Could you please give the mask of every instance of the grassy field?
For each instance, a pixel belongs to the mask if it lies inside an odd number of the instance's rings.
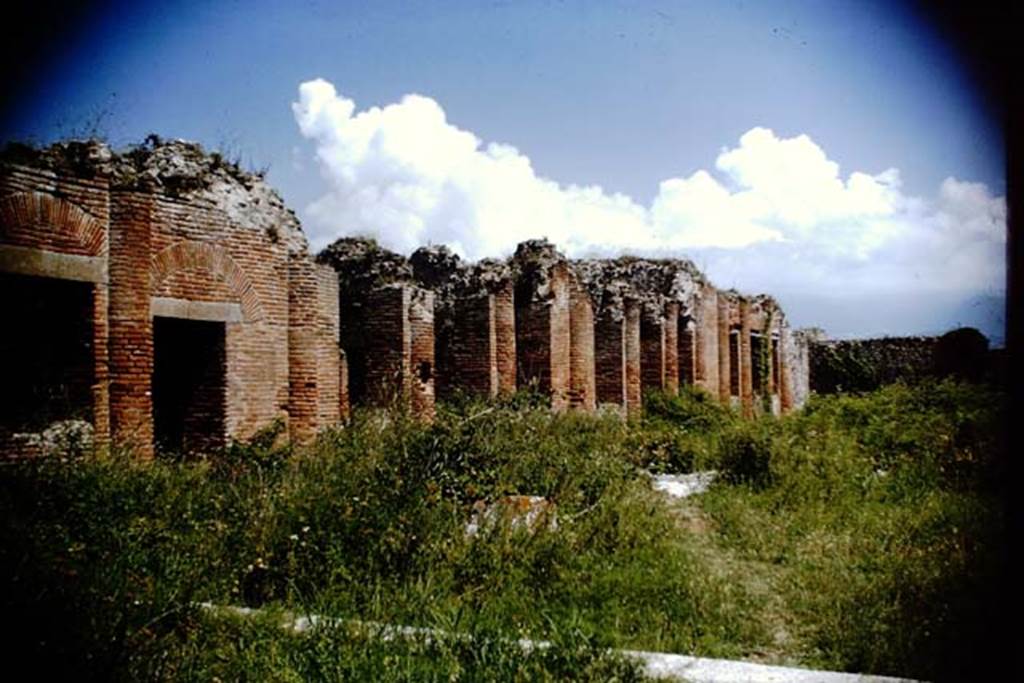
[[[70,461],[48,458],[0,467],[0,609],[17,628],[9,649],[45,673],[89,679],[270,680],[636,680],[637,666],[607,653],[608,647],[642,649],[948,680],[960,680],[991,647],[1003,571],[1004,401],[993,389],[948,383],[894,386],[869,395],[815,399],[803,413],[782,419],[741,420],[699,392],[648,396],[645,420],[627,424],[612,416],[551,415],[537,397],[524,394],[498,405],[468,401],[442,407],[434,425],[419,425],[397,412],[357,412],[351,424],[298,453],[278,446],[275,429],[203,459],[164,458],[137,464],[125,453]],[[463,533],[475,502],[513,494],[545,496],[557,506],[557,527],[531,532],[499,524],[469,538]],[[451,637],[385,640],[344,623],[297,636],[278,627],[281,611],[440,629]],[[681,472],[707,469],[722,473],[709,493],[679,502],[654,492],[642,471]],[[200,601],[267,608],[264,619],[220,617],[195,607]],[[552,641],[551,648],[524,653],[512,641],[522,637]]]

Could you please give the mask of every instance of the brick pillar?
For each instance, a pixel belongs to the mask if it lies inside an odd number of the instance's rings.
[[[97,284],[92,287],[93,293],[92,303],[94,376],[92,388],[92,399],[94,434],[94,445],[100,449],[109,446],[111,435],[109,386],[109,348],[108,344],[109,332],[108,316],[109,304],[109,292],[107,284]]]
[[[719,342],[718,307],[718,297],[717,292],[713,287],[705,286],[699,300],[700,314],[698,318],[699,329],[698,336],[698,362],[701,366],[702,372],[700,379],[702,387],[712,395],[718,395],[721,377],[720,372],[718,343]]]
[[[779,336],[774,334],[769,333],[770,352],[769,357],[769,378],[768,382],[773,414],[777,415],[782,413],[780,392],[781,376],[780,351]]]
[[[570,366],[570,340],[569,273],[565,264],[558,264],[552,267],[548,275],[548,290],[541,299],[532,291],[517,292],[515,296],[516,316],[516,341],[518,380],[523,385],[534,383],[540,391],[550,395],[552,409],[558,412],[567,408],[571,377]]]
[[[596,408],[595,343],[593,306],[588,293],[579,286],[574,284],[570,291],[570,403],[573,408],[587,412],[593,412]]]
[[[752,332],[750,303],[746,300],[740,300],[740,337],[739,344],[740,384],[740,398],[743,417],[752,417],[754,413],[753,397],[752,346],[751,336]]]
[[[388,407],[406,405],[416,417],[429,420],[435,415],[434,296],[432,292],[405,285],[391,285],[374,290],[367,298],[366,311],[373,313],[364,321],[366,384],[367,399],[371,404]]]
[[[338,383],[339,387],[338,398],[338,405],[339,419],[346,420],[350,417],[351,411],[351,402],[349,390],[349,382],[348,359],[345,350],[338,348]]]
[[[109,264],[109,322],[110,424],[112,439],[115,444],[130,446],[139,458],[151,458],[154,453],[152,394],[153,350],[153,329],[150,311],[150,264],[151,230],[154,201],[152,194],[116,191],[111,194],[111,222]]]
[[[640,320],[641,316],[640,305],[637,301],[627,301],[625,305],[625,358],[626,400],[627,416],[636,417],[642,414],[641,365],[641,345]]]
[[[373,290],[367,297],[365,320],[362,321],[364,342],[362,350],[364,354],[363,362],[365,375],[365,396],[360,398],[372,405],[383,406],[394,406],[402,396],[408,371],[408,361],[410,354],[410,338],[407,313],[409,297],[407,288],[400,286],[391,286]]]
[[[664,384],[666,390],[672,395],[677,395],[679,391],[679,302],[667,302],[665,306],[664,327],[664,355],[665,361]]]
[[[611,403],[623,408],[627,407],[626,388],[626,323],[623,309],[614,310],[606,307],[598,317],[595,326],[595,386],[598,403]]]
[[[499,393],[506,395],[516,392],[516,334],[514,289],[513,282],[509,280],[501,285],[494,295],[495,360],[497,372]]]
[[[690,316],[685,316],[680,320],[678,332],[678,361],[679,365],[678,378],[679,386],[694,385],[695,379],[696,325]]]
[[[731,376],[732,370],[730,360],[730,313],[728,299],[719,295],[717,303],[717,324],[718,351],[719,389],[718,395],[722,404],[728,406],[731,402]]]
[[[665,368],[665,335],[663,313],[659,308],[646,305],[642,308],[640,324],[641,346],[641,382],[642,390],[664,390]]]
[[[316,335],[318,360],[317,376],[318,392],[318,407],[317,411],[318,429],[322,429],[338,422],[341,418],[341,372],[339,306],[339,285],[336,272],[327,265],[315,264],[317,280],[317,291],[318,311]]]
[[[495,296],[487,293],[476,293],[458,299],[454,305],[454,313],[450,322],[451,332],[446,348],[439,349],[445,353],[445,362],[443,368],[438,357],[438,383],[444,383],[446,397],[453,395],[456,390],[483,397],[495,396],[498,388],[498,373],[496,351]]]
[[[781,413],[786,414],[793,410],[794,405],[792,390],[792,382],[790,374],[790,369],[785,359],[786,339],[789,333],[789,329],[784,327],[780,329],[779,342],[780,351],[779,355],[780,369],[779,367],[780,389],[780,395]]]
[[[316,437],[318,423],[318,361],[316,332],[318,293],[317,281],[313,263],[298,257],[290,257],[288,261],[288,283],[289,305],[288,313],[289,419],[289,435],[292,441],[299,444],[309,443]]]
[[[417,288],[408,288],[408,304],[409,356],[408,389],[411,410],[416,417],[431,421],[435,415],[435,349],[434,326],[434,296],[433,292]]]

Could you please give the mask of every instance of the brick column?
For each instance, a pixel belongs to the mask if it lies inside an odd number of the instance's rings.
[[[570,298],[570,380],[571,384],[569,396],[571,406],[575,409],[592,413],[596,408],[595,347],[593,307],[588,293],[575,284],[571,289]]]
[[[792,390],[792,382],[790,370],[785,359],[786,355],[786,347],[787,337],[790,333],[788,328],[784,327],[780,329],[779,342],[779,357],[780,365],[779,374],[781,386],[780,389],[780,395],[781,413],[786,414],[793,410],[794,405]]]
[[[365,318],[362,322],[364,342],[362,350],[364,354],[363,363],[365,370],[365,397],[360,397],[372,405],[393,406],[402,396],[408,371],[408,361],[410,354],[410,338],[407,313],[409,297],[407,288],[400,286],[390,286],[371,291],[367,297]]]
[[[712,395],[717,395],[720,391],[719,386],[721,381],[718,344],[719,340],[718,309],[718,297],[717,292],[713,287],[704,286],[699,302],[700,314],[698,318],[699,331],[698,336],[698,362],[702,366],[701,386]]]
[[[318,360],[317,374],[318,396],[318,407],[317,411],[318,429],[322,429],[338,422],[341,418],[341,373],[339,306],[339,285],[336,272],[328,266],[316,264],[318,314],[316,324],[316,336]]]
[[[139,458],[151,458],[154,453],[152,390],[153,354],[153,330],[150,312],[150,262],[151,228],[154,204],[154,196],[142,193],[114,191],[111,195],[111,225],[109,251],[109,320],[110,424],[113,443],[131,447]]]
[[[663,313],[661,309],[645,304],[642,308],[640,324],[641,346],[641,382],[642,390],[664,390],[665,368],[665,335]]]
[[[696,345],[695,341],[696,331],[696,325],[688,315],[680,320],[678,331],[678,382],[680,386],[693,385],[695,381],[695,357]]]
[[[496,396],[498,388],[498,373],[496,351],[495,296],[487,293],[476,293],[458,299],[455,303],[451,324],[451,337],[444,350],[446,363],[442,369],[438,358],[438,383],[444,382],[446,396],[451,396],[457,390],[484,397]]]
[[[503,284],[494,294],[495,359],[498,379],[498,389],[501,394],[508,395],[516,392],[516,330],[514,288],[513,282],[509,280]]]
[[[409,288],[408,301],[409,359],[408,388],[411,410],[416,417],[431,421],[435,415],[435,349],[434,326],[434,294],[426,290],[415,288]]]
[[[625,318],[623,309],[616,310],[607,308],[598,316],[595,326],[595,387],[598,402],[616,404],[624,409],[627,405],[626,390],[626,351]]]
[[[288,261],[288,282],[289,304],[288,314],[289,418],[289,436],[294,443],[305,444],[311,442],[315,437],[317,430],[318,396],[316,321],[318,291],[315,271],[312,263],[292,256]]]
[[[679,391],[679,302],[667,302],[665,306],[664,325],[664,344],[665,352],[664,385],[666,390],[672,395],[677,395]]]
[[[642,414],[641,367],[641,347],[640,320],[641,316],[640,305],[637,301],[627,301],[625,305],[625,358],[626,400],[627,416],[636,417]]]
[[[351,411],[351,402],[349,390],[349,382],[348,359],[346,352],[339,348],[338,351],[338,383],[339,387],[338,398],[338,405],[339,419],[346,420],[350,417]]]
[[[535,383],[539,390],[551,396],[551,408],[558,412],[567,408],[571,377],[570,366],[570,349],[571,343],[569,297],[569,274],[565,264],[557,264],[551,268],[548,278],[548,291],[541,295],[536,292],[524,291],[516,294],[516,341],[518,380],[523,385]]]
[[[719,296],[717,303],[717,313],[718,323],[717,327],[718,351],[719,389],[718,395],[722,404],[728,406],[731,402],[731,376],[732,370],[730,360],[730,318],[729,301],[723,296]]]
[[[92,403],[95,446],[100,449],[110,445],[111,436],[109,384],[109,348],[108,344],[109,332],[108,316],[109,304],[109,295],[108,284],[95,284],[92,288],[93,294],[92,303],[94,375],[92,389]]]
[[[740,394],[742,413],[744,417],[752,417],[754,413],[753,397],[752,344],[751,338],[752,326],[750,303],[746,299],[740,301],[740,333],[739,352],[740,374]]]

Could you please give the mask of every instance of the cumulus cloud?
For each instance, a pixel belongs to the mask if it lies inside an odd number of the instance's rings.
[[[808,135],[783,138],[766,128],[753,128],[714,159],[714,168],[663,180],[649,207],[598,186],[565,185],[537,175],[527,155],[509,145],[484,141],[449,122],[442,107],[431,98],[410,93],[396,103],[360,111],[329,82],[319,79],[303,83],[292,109],[302,135],[312,142],[328,191],[305,210],[306,223],[315,247],[344,235],[372,235],[389,248],[405,252],[427,243],[444,243],[469,259],[508,254],[523,239],[545,236],[572,256],[597,253],[678,254],[695,258],[718,284],[762,291],[832,288],[881,293],[909,289],[921,291],[999,291],[1003,289],[1006,222],[1006,198],[994,196],[985,185],[947,178],[930,199],[906,195],[897,169],[841,175],[840,168]]]

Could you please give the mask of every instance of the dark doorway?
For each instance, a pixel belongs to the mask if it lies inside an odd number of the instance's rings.
[[[95,370],[93,339],[93,284],[74,281],[0,273],[0,297],[5,307],[3,330],[0,339],[0,450],[13,433],[42,431],[55,422],[75,420],[93,421],[92,389]]]
[[[729,339],[729,359],[730,375],[729,379],[731,396],[740,396],[740,332],[738,329],[730,330]]]
[[[225,443],[226,364],[225,345],[225,327],[224,323],[155,317],[153,330],[154,340],[153,405],[156,448],[164,452],[187,453],[207,452],[222,447]]]

